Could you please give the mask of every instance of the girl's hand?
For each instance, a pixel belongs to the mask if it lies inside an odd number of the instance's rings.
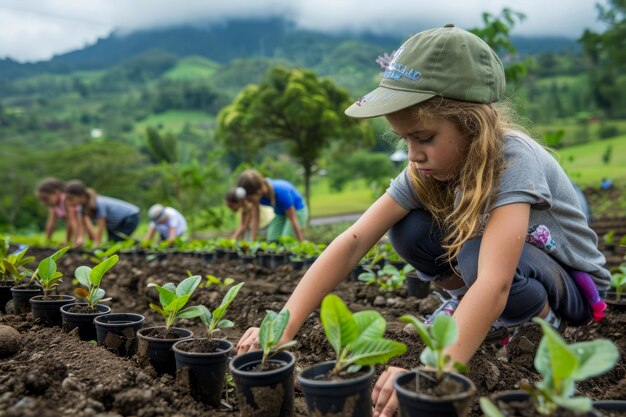
[[[259,333],[259,327],[252,327],[247,329],[240,339],[236,346],[237,350],[237,354],[241,354],[256,350],[260,350],[260,346],[258,337]]]
[[[407,369],[390,366],[383,372],[377,381],[372,392],[372,401],[375,405],[374,410],[373,417],[391,417],[396,413],[398,406],[397,396],[393,385],[393,381],[396,375],[407,372]]]

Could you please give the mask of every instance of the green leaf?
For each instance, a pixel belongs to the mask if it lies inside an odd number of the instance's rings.
[[[194,275],[196,276],[189,277],[183,280],[176,288],[176,296],[179,297],[186,295],[190,296],[195,290],[201,281],[201,277],[198,275]]]
[[[38,270],[38,274],[41,281],[42,282],[47,284],[48,280],[57,272],[56,262],[51,258],[53,257],[49,257],[44,259],[39,263]]]
[[[79,266],[75,271],[75,277],[81,285],[82,285],[87,288],[91,286],[89,278],[92,269],[90,267],[86,266]]]
[[[277,315],[271,328],[271,337],[275,344],[278,342],[282,336],[290,318],[290,314],[288,310],[284,309]]]
[[[543,320],[536,318],[532,321],[539,323],[542,327],[544,334],[542,341],[543,343],[544,338],[550,365],[551,375],[557,388],[560,387],[563,381],[571,376],[571,375],[578,366],[579,362],[578,357],[571,351],[563,340],[555,331],[552,327]],[[537,355],[535,361],[535,365],[539,371],[537,365]],[[545,364],[539,364],[544,366],[545,370]]]
[[[342,348],[354,342],[358,336],[358,328],[355,320],[352,314],[340,298],[334,294],[329,294],[323,300],[321,304],[320,317],[328,340],[331,344],[339,358]]]
[[[212,315],[211,313],[207,307],[203,305],[200,305],[196,307],[199,307],[202,311],[202,315],[201,313],[200,317],[203,323],[206,327],[209,327],[212,319]]]
[[[275,311],[267,310],[266,315],[263,320],[260,326],[259,335],[259,343],[261,348],[264,352],[268,352],[277,341],[271,340],[272,335],[271,328],[276,318],[277,314]]]
[[[207,279],[211,284],[220,285],[222,284],[220,280],[216,277],[212,275],[207,275],[206,277]]]
[[[576,381],[582,381],[588,378],[598,376],[603,374],[614,368],[619,358],[619,352],[615,345],[610,341],[605,339],[597,339],[590,341],[575,343],[569,346],[569,349],[576,354],[580,361],[577,369],[569,376]]]
[[[401,317],[400,316],[399,320],[406,322],[412,325],[417,331],[419,336],[428,348],[435,349],[434,344],[427,327],[423,322],[414,316],[410,315],[405,315]]]
[[[236,281],[232,278],[228,277],[226,278],[224,278],[223,283],[222,285],[226,287],[229,286],[235,282]]]
[[[233,301],[237,295],[241,287],[243,286],[244,282],[230,288],[224,297],[219,307],[217,307],[213,312],[213,316],[217,319],[215,320],[220,320],[224,315],[226,310]]]
[[[149,283],[147,287],[152,287],[156,288],[159,294],[159,300],[161,305],[165,308],[176,299],[176,294],[169,289],[165,288],[165,286],[162,287],[157,284],[153,283]]]
[[[180,297],[176,297],[172,302],[167,305],[163,306],[165,311],[168,312],[175,312],[175,313],[182,309],[188,301],[190,297],[190,295],[184,295]]]
[[[359,274],[357,278],[359,281],[368,282],[375,281],[376,279],[376,275],[372,272],[364,272],[360,274]]]
[[[350,364],[354,363],[360,365],[366,365],[383,364],[395,357],[405,353],[407,348],[405,344],[391,340],[381,338],[377,339],[360,339],[353,345],[352,352],[348,360]]]
[[[95,293],[91,301],[90,300],[90,304],[94,305],[101,301],[103,298],[105,294],[105,292],[103,289],[99,288],[98,288]]]
[[[67,246],[63,248],[51,255],[51,257],[55,262],[59,260],[59,258],[65,254],[70,248],[70,246]]]
[[[201,317],[205,313],[203,309],[204,306],[192,306],[181,310],[176,314],[176,318],[182,318],[186,319],[190,318]]]
[[[439,348],[442,349],[449,346],[455,342],[458,336],[458,327],[454,318],[451,316],[445,314],[441,314],[436,317],[431,327],[430,332]]]
[[[437,359],[434,351],[428,347],[424,349],[420,355],[420,360],[424,365],[429,366],[435,368],[437,368],[438,364],[437,363]]]
[[[150,302],[149,307],[152,309],[156,311],[163,316],[167,316],[167,313],[159,306],[155,304],[151,303]]]
[[[481,410],[482,410],[486,417],[505,417],[504,415],[493,402],[489,399],[485,397],[481,397],[479,401]]]
[[[114,255],[109,258],[95,266],[92,270],[89,276],[89,279],[94,286],[99,286],[102,278],[106,272],[112,268],[119,260],[119,255]]]
[[[217,328],[218,328],[222,329],[233,328],[235,324],[232,321],[228,320],[222,320],[217,324]]]
[[[2,261],[6,271],[8,271],[11,275],[16,276],[20,274],[12,263],[5,259],[2,260]]]
[[[379,312],[372,310],[367,310],[355,313],[354,312],[353,317],[357,326],[359,334],[358,340],[365,339],[369,339],[382,338],[384,335],[386,327],[386,321]]]
[[[574,411],[577,414],[581,414],[587,412],[591,410],[593,404],[591,399],[587,397],[562,397],[556,396],[552,398],[555,403],[561,407]]]

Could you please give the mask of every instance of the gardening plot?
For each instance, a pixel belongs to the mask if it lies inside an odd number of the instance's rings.
[[[149,363],[138,356],[124,359],[93,343],[80,340],[76,332],[66,333],[56,327],[45,327],[34,322],[31,313],[20,315],[0,315],[0,324],[11,326],[19,332],[20,345],[16,354],[0,359],[0,416],[74,416],[79,417],[146,416],[239,416],[235,389],[229,384],[223,395],[220,407],[216,409],[196,401],[190,394],[188,382],[184,377],[157,376]],[[137,313],[145,316],[144,327],[163,325],[163,318],[148,305],[159,302],[158,292],[146,287],[150,284],[181,283],[190,273],[202,276],[202,284],[193,294],[189,304],[202,304],[212,309],[218,306],[229,288],[217,284],[207,285],[206,275],[234,279],[235,283],[245,282],[225,316],[235,323],[235,327],[221,331],[219,337],[236,342],[247,327],[259,325],[267,310],[279,311],[303,274],[288,264],[269,269],[254,263],[243,265],[239,259],[206,262],[202,257],[189,254],[176,254],[148,262],[145,257],[123,253],[115,267],[103,278],[101,286],[112,299],[109,304],[115,313]],[[521,382],[536,382],[541,377],[534,369],[533,360],[541,334],[540,327],[534,325],[523,328],[506,348],[485,344],[470,362],[469,378],[476,384],[477,394],[472,402],[470,416],[480,416],[478,397],[499,391],[519,389]],[[390,361],[392,365],[408,368],[417,366],[424,346],[418,337],[403,331],[405,324],[397,320],[404,314],[424,315],[432,312],[440,302],[433,294],[423,299],[407,297],[405,289],[382,292],[377,286],[354,281],[347,277],[335,291],[353,312],[376,308],[388,322],[385,338],[407,343],[407,353]],[[609,307],[605,320],[582,329],[568,328],[565,337],[568,342],[604,337],[614,341],[620,350],[621,357],[613,370],[603,376],[578,384],[578,392],[596,399],[626,399],[626,313]],[[331,359],[333,354],[316,311],[307,319],[297,338],[298,344],[292,351],[296,359],[296,374],[315,363]],[[78,253],[69,253],[59,260],[58,268],[66,277],[58,292],[72,294],[74,270],[79,266],[91,264]],[[191,330],[198,337],[207,333],[199,319],[179,319],[175,326]],[[295,382],[295,415],[308,415],[300,386]],[[15,335],[0,333],[0,349],[11,348],[10,342]],[[52,251],[32,249],[29,253],[39,260],[50,255]]]

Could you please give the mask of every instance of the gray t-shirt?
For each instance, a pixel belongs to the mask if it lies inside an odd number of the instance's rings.
[[[125,201],[110,197],[98,195],[96,198],[96,211],[95,218],[106,218],[106,227],[110,230],[115,230],[126,217],[139,213],[139,208],[136,206]]]
[[[544,148],[532,139],[518,132],[510,132],[505,136],[504,143],[505,165],[491,210],[504,205],[518,203],[529,203],[531,207],[528,233],[526,241],[542,249],[564,266],[572,270],[588,272],[593,278],[599,290],[606,290],[610,283],[610,274],[604,267],[606,260],[597,247],[597,235],[588,225],[575,190],[569,179],[554,157]],[[386,192],[400,205],[408,211],[422,207],[412,187],[407,168],[391,184]]]

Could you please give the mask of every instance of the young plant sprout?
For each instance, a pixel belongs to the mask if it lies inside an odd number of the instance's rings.
[[[444,376],[451,361],[450,356],[444,353],[445,348],[453,344],[456,340],[458,336],[458,328],[455,319],[448,315],[438,315],[431,326],[426,325],[422,321],[411,315],[404,315],[399,319],[410,324],[417,330],[419,336],[426,346],[420,356],[420,361],[425,365],[431,367],[435,370],[437,380],[440,381]],[[461,372],[467,371],[467,366],[456,362],[451,364],[454,369]]]
[[[26,252],[28,251],[28,246],[22,250],[16,253],[11,254],[2,259],[2,264],[1,269],[3,282],[6,282],[8,276],[12,276],[14,281],[14,285],[17,285],[33,271],[28,270],[23,267],[29,263],[35,260],[33,256],[25,257]],[[8,241],[5,241],[7,246],[7,253],[8,251]]]
[[[241,288],[244,284],[242,281],[241,283],[229,289],[229,290],[224,297],[219,307],[216,308],[212,313],[203,305],[198,306],[202,311],[200,317],[208,332],[208,339],[211,340],[214,333],[222,329],[230,328],[235,325],[232,321],[223,319],[226,311],[229,306],[233,301]]]
[[[97,264],[102,262],[120,251],[123,247],[117,243],[110,246],[107,250],[99,249],[94,250],[93,255],[89,258],[92,263]]]
[[[149,283],[147,287],[155,287],[159,294],[159,301],[161,306],[151,303],[150,308],[156,311],[164,317],[166,330],[169,330],[173,325],[175,320],[181,318],[194,318],[202,315],[203,311],[199,306],[195,306],[184,308],[192,294],[201,282],[201,277],[197,275],[186,278],[180,282],[178,286],[172,283],[167,283],[163,286],[153,283]]]
[[[236,281],[232,278],[228,277],[221,279],[213,275],[209,274],[206,277],[207,281],[205,285],[208,287],[212,285],[217,285],[221,287],[227,287],[233,284]]]
[[[380,313],[371,309],[352,314],[338,295],[330,294],[323,299],[321,306],[320,316],[327,338],[335,351],[336,357],[335,366],[331,372],[334,376],[346,372],[351,373],[356,372],[366,365],[385,364],[391,359],[404,353],[407,349],[405,344],[383,338],[387,323]]]
[[[622,293],[626,287],[626,264],[623,264],[618,267],[618,272],[614,272],[611,276],[611,287],[615,290],[616,300],[621,300]]]
[[[619,352],[614,343],[606,339],[598,339],[567,345],[551,326],[538,317],[532,320],[541,325],[544,335],[541,340],[535,356],[534,365],[537,370],[544,378],[533,386],[522,387],[529,392],[538,412],[544,415],[550,415],[559,407],[570,410],[577,414],[581,414],[590,411],[592,407],[592,399],[585,397],[574,397],[575,391],[575,383],[592,377],[601,375],[613,369],[619,357]],[[487,417],[503,417],[503,415],[489,399],[482,397],[480,401],[481,408]]]
[[[58,271],[56,261],[71,248],[67,246],[41,261],[32,276],[31,281],[35,280],[42,288],[43,290],[44,299],[47,299],[50,292],[57,288],[59,283],[62,282],[62,273]]]
[[[276,346],[281,338],[288,323],[290,315],[289,310],[283,310],[279,313],[267,309],[267,312],[261,324],[259,332],[259,341],[263,354],[260,366],[260,369],[264,369],[268,360],[274,355],[284,350],[286,350],[296,345],[297,341],[291,341],[279,346]]]
[[[406,274],[416,268],[409,264],[406,265],[400,270],[391,264],[386,264],[383,268],[375,272],[370,268],[366,266],[366,272],[360,273],[357,279],[364,282],[368,285],[377,284],[381,290],[386,291],[394,290],[403,288],[406,281]]]
[[[75,272],[75,277],[84,288],[78,288],[74,290],[75,295],[86,299],[89,308],[94,309],[96,304],[97,304],[101,301],[107,301],[111,298],[104,299],[105,291],[99,287],[100,283],[106,272],[107,272],[117,263],[119,259],[118,255],[113,255],[92,268],[85,266],[78,267]]]

